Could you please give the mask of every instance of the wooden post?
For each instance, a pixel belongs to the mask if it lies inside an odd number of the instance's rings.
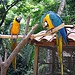
[[[36,46],[35,54],[34,63],[34,75],[38,75],[38,60],[39,50],[39,46]]]

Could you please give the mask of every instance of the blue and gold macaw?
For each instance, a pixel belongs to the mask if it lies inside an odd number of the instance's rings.
[[[43,25],[43,27],[46,27],[48,29],[53,29],[53,28],[58,26],[62,24],[63,22],[59,15],[53,12],[53,11],[49,11],[43,15],[41,19],[41,23],[45,23]],[[58,37],[62,36],[62,37],[66,43],[67,45],[68,43],[68,42],[66,30],[67,29],[64,28],[60,29],[57,33]]]
[[[41,18],[41,23],[43,23],[43,27],[46,27],[48,29],[52,29],[62,24],[63,22],[59,15],[55,13],[52,11],[48,11],[48,12],[44,14]],[[68,44],[67,33],[65,28],[61,28],[61,29],[57,31],[56,38],[57,46],[58,54],[61,66],[61,74],[63,75],[63,59],[61,58],[63,58],[62,54],[63,56],[62,52],[63,54],[62,49],[62,37],[67,45]]]
[[[18,17],[15,17],[13,21],[10,25],[10,30],[9,28],[11,36],[12,38],[13,36],[13,35],[17,35],[17,38],[20,31],[20,22],[22,18],[20,16],[16,16]],[[17,39],[13,39],[13,37],[11,40],[11,50],[13,51],[17,45]],[[16,57],[15,57],[12,62],[13,67],[16,71]]]

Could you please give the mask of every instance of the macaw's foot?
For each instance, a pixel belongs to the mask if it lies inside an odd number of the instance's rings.
[[[18,34],[17,37],[15,38],[18,38]]]
[[[55,28],[50,28],[52,29],[49,29],[45,32],[48,33],[52,33],[52,30]]]
[[[11,33],[11,40],[13,40],[13,35]]]

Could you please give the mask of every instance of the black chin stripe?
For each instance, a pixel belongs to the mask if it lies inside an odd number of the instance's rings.
[[[46,27],[50,26],[47,24],[48,25],[44,27]]]

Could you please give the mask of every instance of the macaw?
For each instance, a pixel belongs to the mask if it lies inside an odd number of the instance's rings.
[[[12,23],[10,23],[10,27],[9,31],[10,29],[11,39],[11,50],[13,51],[17,45],[17,39],[13,39],[13,37],[12,39],[13,35],[17,35],[17,38],[20,31],[20,22],[22,18],[20,16],[16,16],[18,17],[15,17]],[[13,67],[16,71],[16,57],[15,57],[12,62]]]
[[[48,29],[53,29],[53,28],[58,26],[62,24],[63,22],[59,15],[55,13],[52,11],[48,11],[48,12],[44,14],[41,18],[41,23],[43,23],[43,27],[46,27]],[[63,55],[62,52],[63,54],[62,49],[62,37],[66,43],[67,45],[68,43],[68,42],[66,30],[65,28],[61,28],[61,29],[57,31],[56,38],[57,46],[58,54],[61,66],[61,74],[63,75],[63,62],[62,57],[63,59]]]
[[[59,15],[55,13],[52,11],[48,11],[48,12],[44,14],[41,18],[41,23],[45,23],[43,25],[43,27],[46,27],[48,29],[53,29],[53,28],[58,26],[62,24],[63,22]],[[62,29],[58,30],[57,34],[59,39],[60,36],[62,36],[62,37],[66,43],[67,44],[68,44],[67,33],[65,28],[60,28]]]

